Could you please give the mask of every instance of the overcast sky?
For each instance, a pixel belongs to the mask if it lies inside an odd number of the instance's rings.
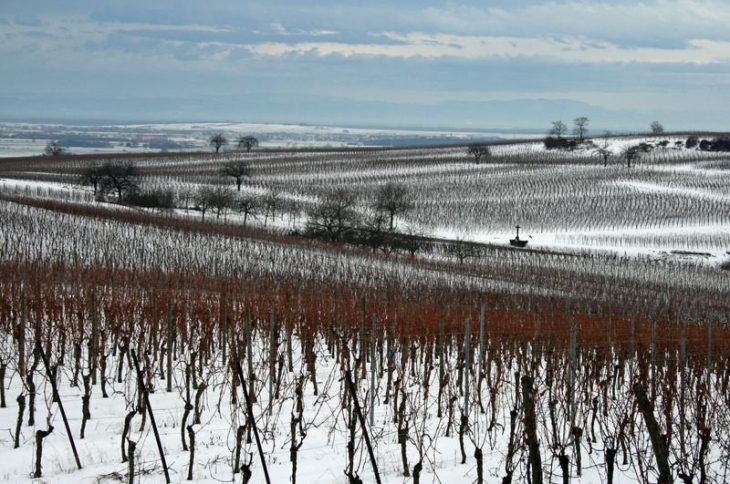
[[[541,2],[527,0],[463,1],[401,0],[274,0],[251,2],[236,0],[197,1],[169,0],[0,0],[0,117],[117,120],[290,122],[433,126],[461,128],[529,127],[540,128],[561,117],[570,124],[573,117],[588,115],[595,129],[639,129],[657,118],[669,129],[730,129],[730,4],[727,0],[567,1]]]

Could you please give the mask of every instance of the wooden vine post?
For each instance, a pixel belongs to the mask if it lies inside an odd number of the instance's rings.
[[[145,407],[147,408],[161,460],[166,481],[167,484],[171,482],[162,444],[160,438],[149,399],[149,395],[146,387],[144,384],[144,376],[140,368],[138,360],[134,349],[130,349],[130,353],[138,376],[139,388],[142,390]]]
[[[63,405],[58,392],[55,379],[51,371],[49,363],[39,339],[36,342],[36,350],[41,357],[45,367],[48,378],[52,388],[53,395],[53,399],[58,405],[59,409],[72,450],[78,469],[82,469],[82,467],[73,437]]]
[[[236,365],[244,395],[247,407],[247,414],[249,422],[249,428],[252,428],[257,446],[265,478],[267,484],[270,484],[270,480],[264,454],[254,416],[253,415],[253,406],[249,397],[249,393],[246,384],[246,380],[244,377],[240,361],[236,358]]]
[[[348,388],[352,396],[358,419],[362,428],[363,434],[375,477],[376,483],[381,484],[381,480],[379,474],[377,465],[365,423],[365,421],[357,398],[355,385],[353,383],[351,371],[346,369],[345,376]]]

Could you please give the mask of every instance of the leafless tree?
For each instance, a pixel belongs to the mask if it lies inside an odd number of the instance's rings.
[[[262,201],[263,205],[265,209],[265,220],[264,222],[265,226],[270,216],[272,221],[276,218],[276,214],[282,209],[285,204],[285,201],[280,192],[275,190],[270,190],[263,196]]]
[[[93,186],[93,194],[97,196],[98,189],[101,182],[103,178],[101,167],[98,163],[94,162],[87,167],[82,173],[81,178],[81,184],[87,186]]]
[[[208,209],[213,210],[216,214],[216,218],[220,218],[220,215],[225,213],[233,204],[234,197],[232,192],[224,187],[220,186],[203,186],[198,191],[195,198],[195,202],[197,207],[201,212],[203,220]]]
[[[65,148],[60,145],[57,141],[51,141],[46,144],[44,151],[45,155],[52,156],[58,156],[62,155],[66,152]]]
[[[125,194],[139,190],[138,184],[139,172],[133,162],[118,163],[106,162],[99,169],[101,174],[100,189],[103,193],[115,192],[120,203],[124,198]]]
[[[394,220],[396,216],[403,214],[412,208],[413,204],[409,195],[407,187],[405,185],[393,182],[389,182],[379,187],[376,193],[376,199],[372,207],[376,213],[387,215],[389,223],[388,227],[391,232],[394,228]]]
[[[599,156],[603,159],[604,167],[607,166],[609,158],[613,156],[613,152],[609,149],[609,142],[610,132],[606,131],[604,133],[602,146],[596,149],[595,154]]]
[[[481,251],[478,245],[473,243],[460,240],[457,240],[445,246],[445,250],[446,254],[459,260],[460,264],[463,264],[466,259],[471,258],[479,258],[481,255]]]
[[[344,189],[338,189],[325,196],[323,200],[309,211],[307,225],[307,232],[310,236],[319,237],[323,236],[327,238],[331,241],[338,241],[349,231],[353,230],[357,223],[358,215],[355,209],[356,201],[354,194]]]
[[[249,162],[242,158],[231,156],[219,171],[220,176],[235,178],[237,189],[240,193],[242,182],[245,177],[251,178],[251,170]]]
[[[214,147],[218,154],[221,147],[228,144],[228,140],[223,133],[215,133],[210,136],[209,140],[209,144]]]
[[[218,218],[233,206],[234,195],[228,188],[220,186],[216,186],[211,191],[209,195],[210,197],[210,204],[211,208],[216,214],[216,218]]]
[[[395,249],[406,251],[412,258],[419,252],[426,248],[426,240],[423,234],[419,233],[413,228],[408,227],[404,232],[397,234],[393,242],[395,246]]]
[[[185,208],[187,213],[189,209],[192,202],[193,204],[195,200],[195,193],[191,190],[187,188],[177,190],[176,197],[180,206]]]
[[[563,135],[567,133],[567,125],[561,120],[557,120],[552,122],[552,126],[549,131],[549,135],[555,136],[561,139]]]
[[[244,149],[250,152],[252,148],[259,146],[259,142],[257,138],[253,136],[239,136],[237,143],[237,147],[240,149]]]
[[[655,120],[650,124],[651,132],[654,134],[660,134],[664,133],[664,127],[659,121]]]
[[[474,157],[475,163],[478,165],[483,157],[487,158],[492,155],[489,146],[485,145],[473,145],[468,148],[467,153]]]
[[[255,218],[260,212],[262,204],[261,198],[253,194],[245,194],[238,197],[235,202],[238,212],[244,215],[243,225],[245,226],[249,217]]]
[[[637,145],[628,146],[622,151],[621,156],[626,162],[628,168],[631,168],[633,162],[635,164],[641,157],[643,151],[641,147]]]
[[[579,117],[574,120],[574,128],[573,133],[578,137],[579,143],[582,143],[588,131],[589,119],[586,117]]]

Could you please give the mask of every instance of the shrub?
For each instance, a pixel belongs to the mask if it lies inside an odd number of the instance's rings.
[[[544,145],[546,149],[568,149],[570,146],[570,140],[563,138],[549,136],[544,139]]]
[[[699,144],[699,140],[697,136],[692,135],[687,138],[687,139],[685,144],[686,148],[690,149],[695,147]]]
[[[159,189],[154,190],[131,192],[126,196],[126,202],[131,205],[146,208],[171,209],[175,208],[175,195],[173,191],[169,189],[165,190]]]
[[[711,143],[710,150],[718,152],[726,152],[730,151],[730,137],[726,136],[722,136],[714,139]]]

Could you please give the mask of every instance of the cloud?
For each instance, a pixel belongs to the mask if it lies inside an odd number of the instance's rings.
[[[425,8],[422,12],[422,24],[428,32],[449,32],[463,35],[528,36],[538,31],[548,35],[585,37],[601,39],[621,46],[668,47],[692,38],[706,38],[716,40],[729,40],[726,26],[730,21],[730,3],[718,0],[655,0],[640,2],[555,1],[541,2],[524,2],[522,6],[509,5],[497,6],[471,5],[460,2]]]
[[[571,100],[605,108],[710,112],[730,109],[730,3],[718,0],[569,1],[503,0],[416,0],[349,2],[334,0],[246,2],[223,0],[210,3],[169,0],[66,0],[2,0],[5,23],[0,19],[0,54],[4,67],[0,95],[11,97],[21,92],[42,98],[86,95],[119,99],[143,95],[187,100],[185,105],[205,104],[207,91],[223,96],[261,99],[258,112],[265,113],[273,99],[315,99],[306,108],[325,112],[331,97],[349,101],[340,105],[395,103],[426,106],[453,101],[466,103],[532,99]],[[310,115],[293,103],[291,117]]]
[[[627,48],[599,40],[570,37],[523,37],[467,36],[444,34],[411,33],[407,34],[383,33],[382,36],[398,43],[389,45],[375,44],[350,44],[330,42],[305,42],[297,43],[269,42],[246,46],[254,53],[273,56],[314,53],[322,56],[339,55],[346,57],[362,55],[404,58],[422,57],[427,58],[458,57],[468,59],[507,58],[527,57],[547,59],[558,62],[585,63],[681,63],[696,64],[725,63],[730,61],[730,42],[714,41],[703,39],[687,40],[685,48]]]

